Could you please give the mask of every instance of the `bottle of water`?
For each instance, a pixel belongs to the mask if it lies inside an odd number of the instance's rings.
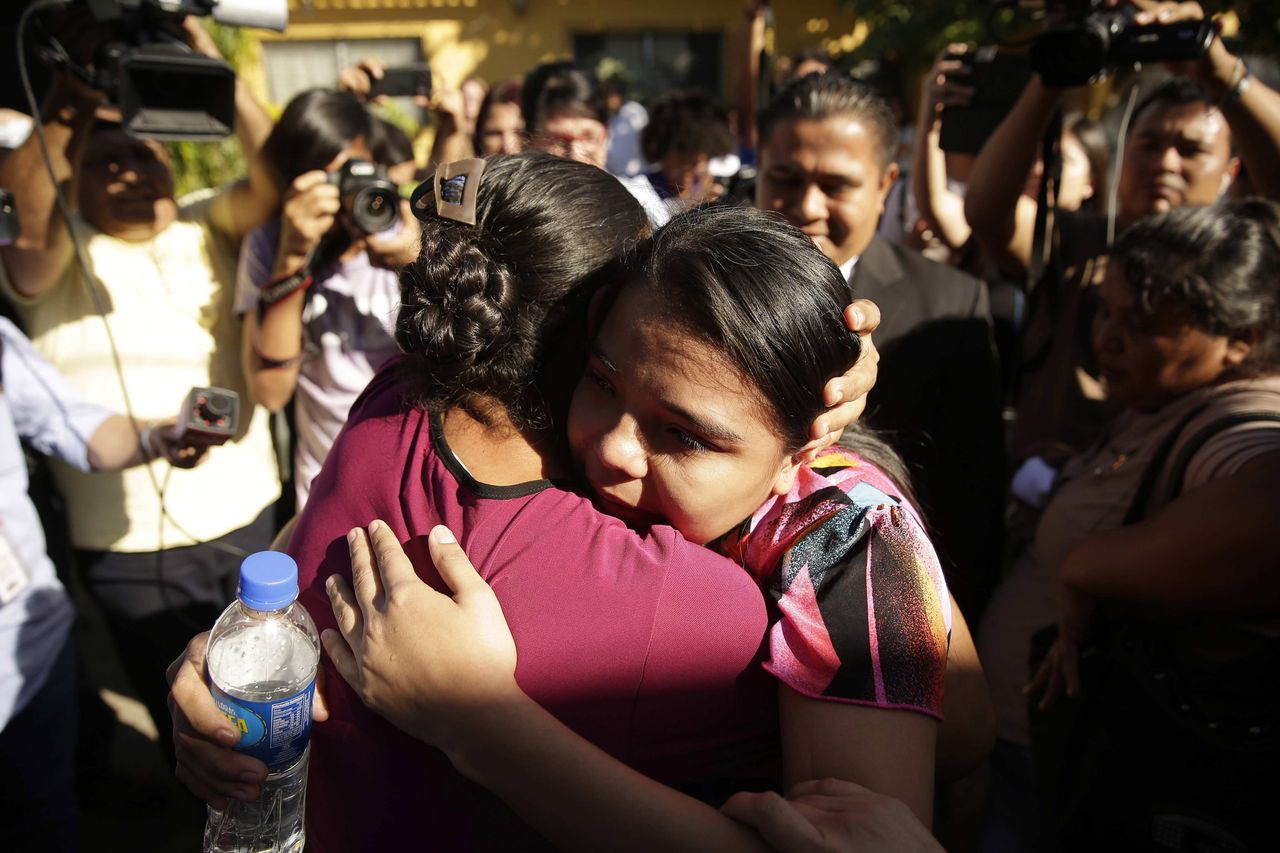
[[[216,622],[208,641],[207,662],[215,703],[239,729],[242,737],[236,749],[263,760],[270,772],[255,803],[232,800],[224,811],[209,807],[203,845],[205,853],[297,853],[305,841],[304,820],[312,701],[320,647],[316,627],[303,607],[295,602],[298,594],[297,566],[291,557],[277,552],[258,552],[247,557],[241,567],[238,596]]]

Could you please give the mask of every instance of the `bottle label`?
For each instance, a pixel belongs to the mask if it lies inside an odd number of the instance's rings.
[[[235,749],[263,761],[272,768],[292,762],[304,753],[309,740],[314,680],[304,690],[289,697],[269,702],[255,702],[229,696],[215,685],[210,688],[216,705],[241,733],[241,739]]]

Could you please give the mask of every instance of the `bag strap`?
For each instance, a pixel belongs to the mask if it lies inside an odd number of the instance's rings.
[[[1187,469],[1195,454],[1213,437],[1223,431],[1246,423],[1259,422],[1280,422],[1280,413],[1268,411],[1249,411],[1226,415],[1211,422],[1194,434],[1184,446],[1170,471],[1166,492],[1174,496],[1181,495]],[[1167,436],[1144,472],[1141,482],[1124,520],[1123,525],[1135,523],[1145,517],[1148,505],[1156,484],[1164,470],[1165,463],[1188,424],[1208,407],[1210,401],[1206,401],[1187,414]]]

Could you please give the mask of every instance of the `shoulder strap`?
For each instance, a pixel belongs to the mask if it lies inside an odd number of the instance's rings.
[[[1187,469],[1195,455],[1212,437],[1227,429],[1250,422],[1280,422],[1280,413],[1269,411],[1250,411],[1226,415],[1211,422],[1199,430],[1185,444],[1170,470],[1166,492],[1175,497],[1181,494]],[[1187,425],[1210,404],[1206,401],[1187,414],[1168,435],[1145,470],[1138,490],[1124,520],[1125,525],[1134,523],[1145,517],[1147,507],[1156,483],[1164,469],[1165,463]]]

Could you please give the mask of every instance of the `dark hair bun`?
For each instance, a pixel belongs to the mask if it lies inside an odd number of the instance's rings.
[[[430,353],[441,376],[456,376],[491,357],[510,339],[518,292],[517,282],[510,269],[500,261],[481,232],[468,226],[440,222],[423,229],[420,261],[405,268],[401,307],[396,326],[396,340],[406,352]]]
[[[473,414],[486,408],[481,399],[502,406],[515,423],[525,427],[547,423],[546,395],[536,384],[558,350],[574,346],[583,324],[581,314],[598,274],[639,239],[648,225],[642,209],[621,183],[600,168],[536,153],[489,156],[476,194],[476,224],[466,225],[434,215],[434,196],[428,192],[420,215],[420,256],[401,270],[401,307],[396,326],[396,340],[411,357],[406,364],[420,384],[417,403],[437,411],[454,406],[469,406]],[[548,377],[558,389],[562,377]]]

